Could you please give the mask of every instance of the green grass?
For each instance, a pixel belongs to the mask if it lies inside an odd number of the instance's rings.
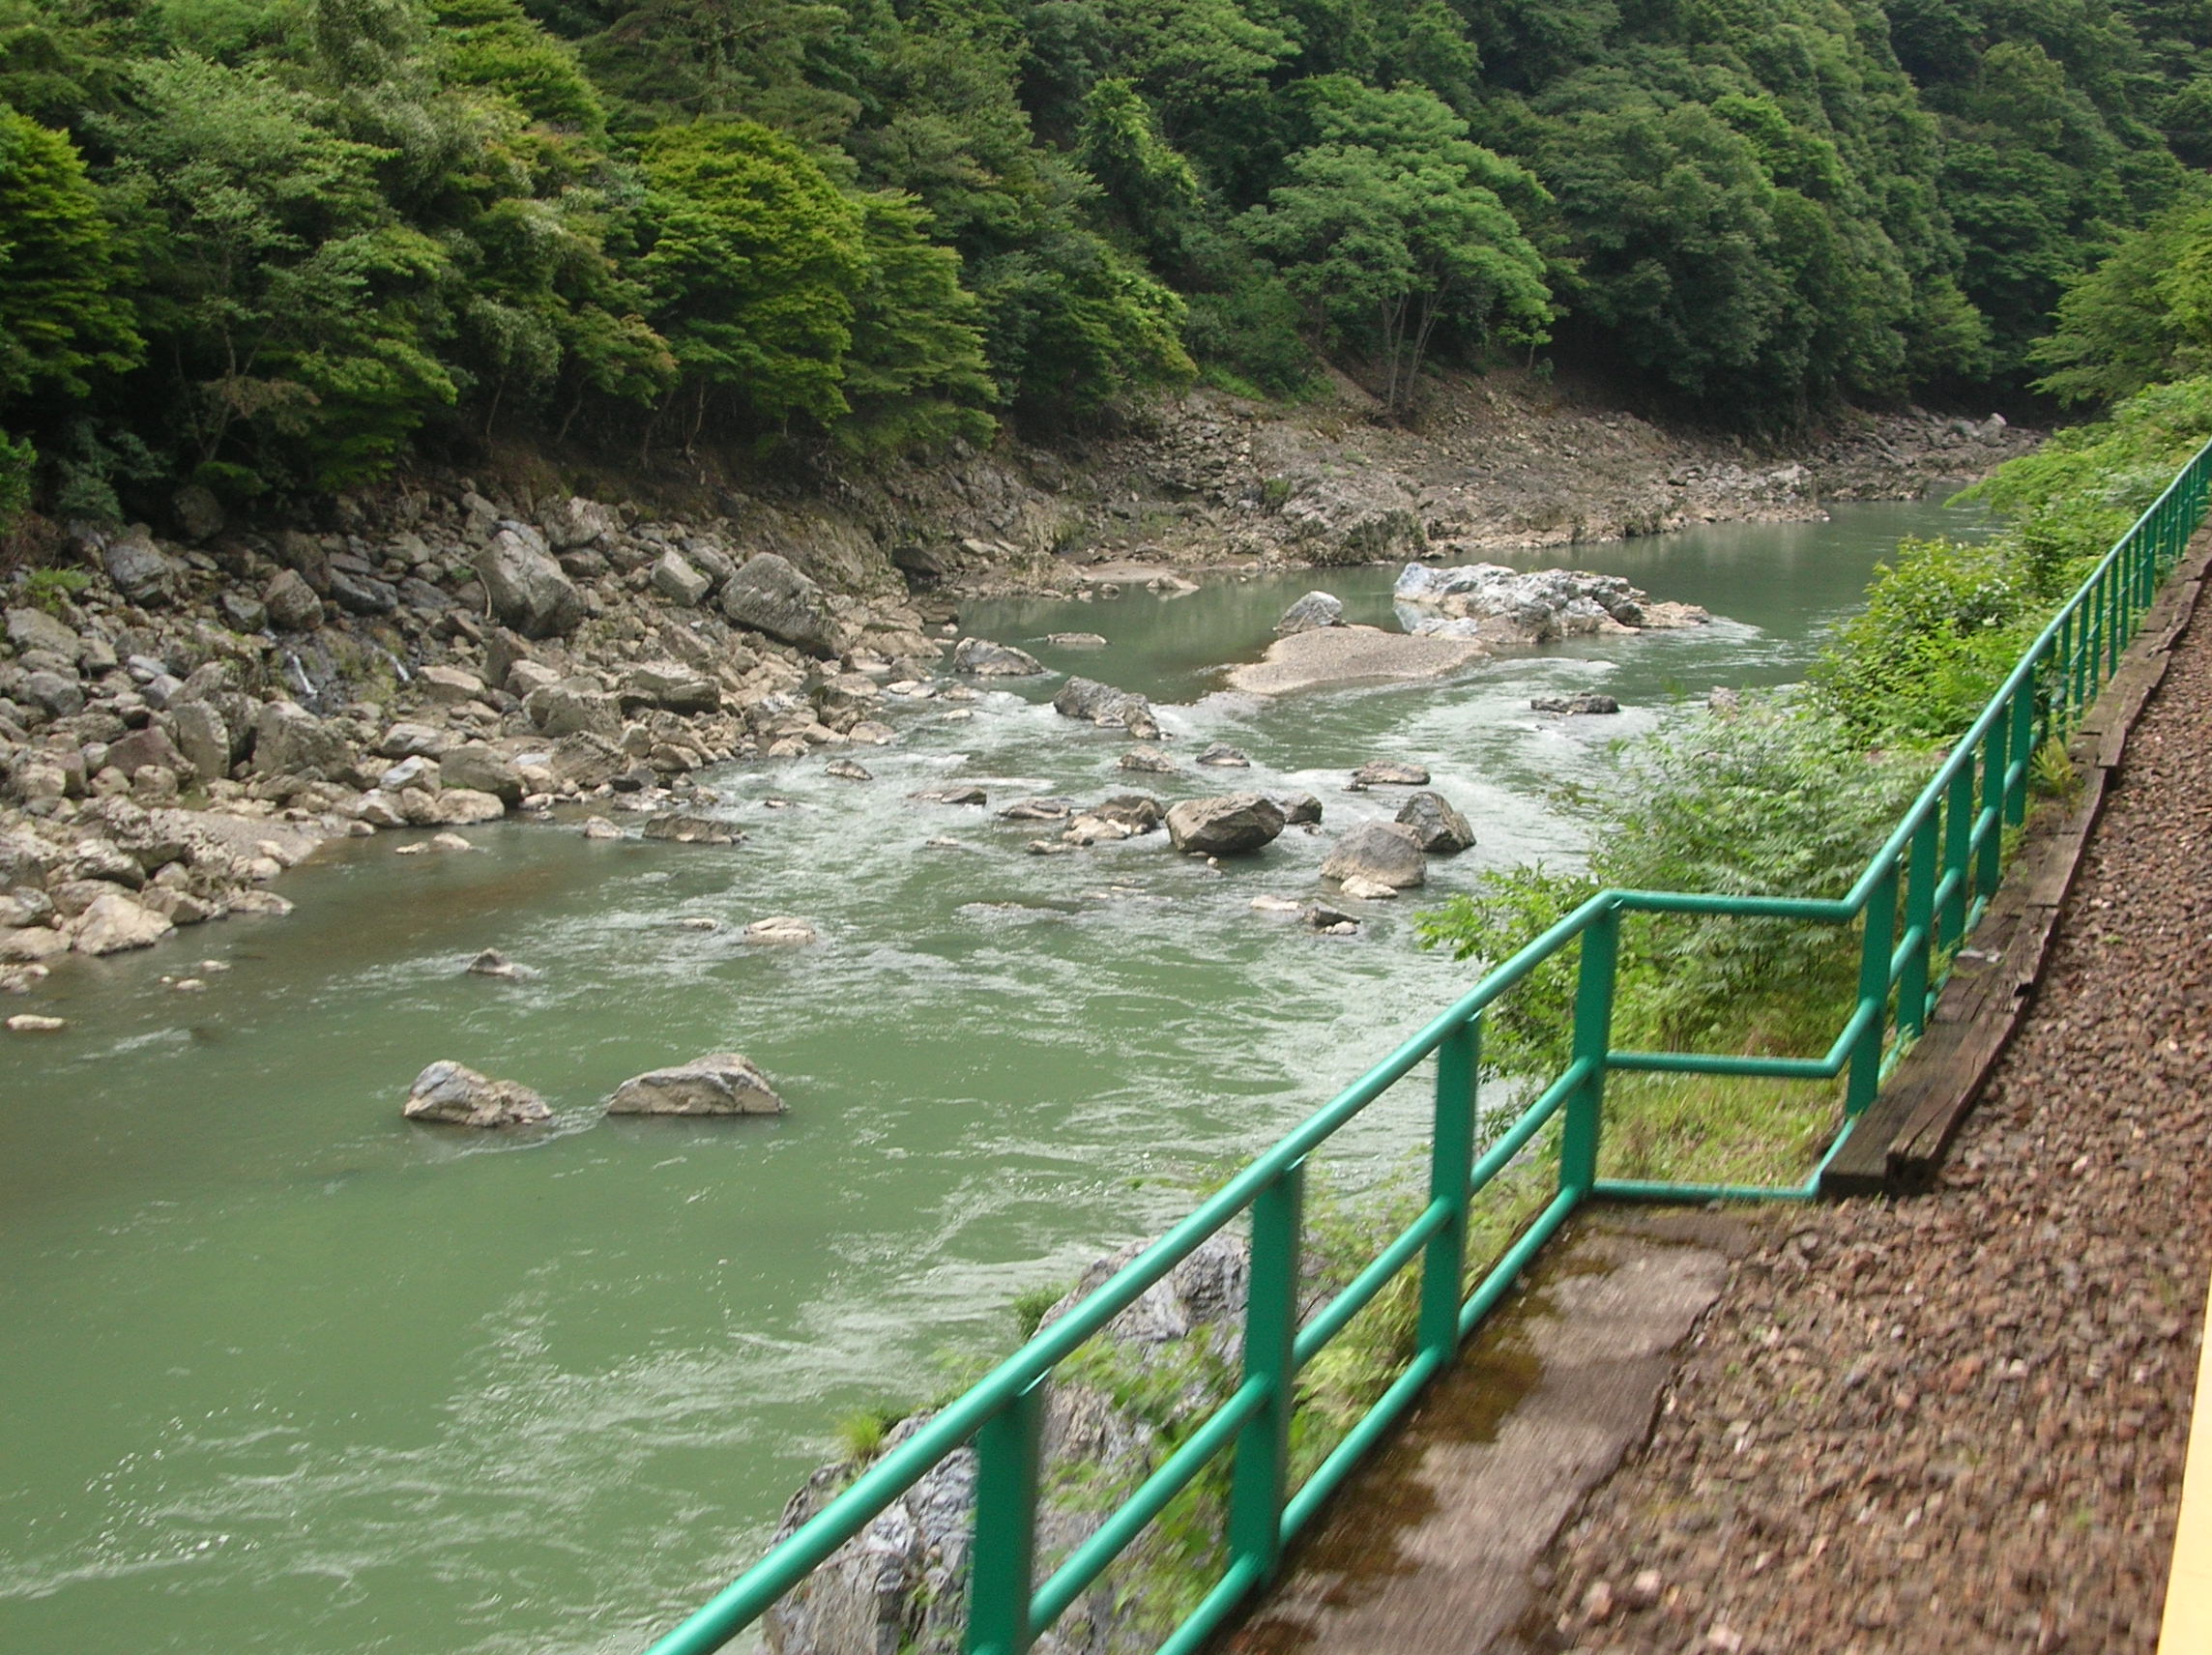
[[[1608,1076],[1604,1127],[1600,1150],[1600,1176],[1608,1178],[1765,1185],[1795,1184],[1806,1178],[1840,1119],[1839,1084],[1734,1077],[1615,1072]]]

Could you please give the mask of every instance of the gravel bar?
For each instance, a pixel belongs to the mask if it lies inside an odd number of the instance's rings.
[[[2212,627],[2198,626],[2176,645],[2171,669],[2130,738],[2125,765],[2084,856],[2036,1002],[1928,1196],[1767,1211],[1662,1403],[1653,1439],[1586,1503],[1538,1571],[1539,1599],[1516,1636],[1524,1650],[1729,1655],[2153,1651],[2179,1497],[2212,1235]]]

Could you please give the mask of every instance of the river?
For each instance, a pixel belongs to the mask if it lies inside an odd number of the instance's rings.
[[[737,849],[598,843],[541,826],[473,829],[481,854],[394,858],[391,837],[347,842],[285,879],[297,915],[206,926],[156,950],[60,969],[37,1007],[71,1019],[67,1034],[0,1042],[0,1648],[15,1654],[562,1655],[633,1650],[747,1560],[848,1411],[949,1390],[1013,1341],[1007,1302],[1184,1210],[1196,1185],[1270,1140],[1424,1021],[1470,974],[1412,944],[1410,901],[1378,906],[1358,938],[1323,938],[1250,908],[1255,894],[1309,895],[1329,835],[1404,796],[1342,792],[1347,770],[1371,757],[1419,761],[1476,827],[1477,849],[1432,864],[1431,895],[1463,888],[1480,867],[1579,854],[1571,792],[1603,780],[1609,744],[1711,685],[1789,682],[1900,535],[1972,522],[1927,505],[1841,508],[1831,523],[1731,527],[1576,551],[1574,562],[1715,611],[1711,627],[1568,644],[1483,664],[1450,684],[1311,694],[1268,705],[1210,694],[1211,668],[1258,653],[1284,606],[1314,585],[1338,593],[1357,620],[1387,618],[1387,569],[1213,583],[1189,597],[970,605],[966,627],[1157,699],[1177,754],[1224,739],[1251,754],[1254,769],[1134,778],[1113,769],[1124,743],[1053,715],[1046,682],[901,711],[899,745],[857,751],[874,782],[828,778],[820,756],[709,777],[751,837]],[[949,781],[982,782],[996,806],[1023,794],[1301,787],[1324,799],[1327,824],[1216,873],[1149,838],[1062,857],[1025,854],[1037,829],[904,797]],[[602,1121],[598,1102],[627,1074],[720,1048],[750,1054],[792,1101],[782,1119]],[[396,1114],[410,1077],[442,1056],[538,1088],[556,1105],[556,1126],[521,1138],[411,1126]],[[1363,1126],[1341,1159],[1353,1182],[1418,1137],[1418,1099],[1408,1096]],[[791,912],[820,924],[818,947],[747,948],[742,923]],[[1619,718],[1535,715],[1528,698],[1589,687],[1619,697]],[[520,984],[460,974],[485,945],[539,972]],[[198,995],[164,986],[205,957],[226,965]],[[1033,641],[1078,627],[1110,640],[1084,653]]]

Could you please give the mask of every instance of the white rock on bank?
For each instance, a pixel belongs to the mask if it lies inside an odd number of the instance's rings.
[[[98,896],[69,927],[73,947],[79,953],[98,956],[149,946],[170,934],[175,929],[169,918],[120,893]]]

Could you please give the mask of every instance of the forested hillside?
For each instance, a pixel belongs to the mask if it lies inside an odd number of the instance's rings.
[[[191,479],[231,502],[371,479],[418,448],[451,452],[502,434],[667,450],[713,442],[865,456],[1088,420],[1128,393],[1206,376],[1234,389],[1295,394],[1326,356],[1403,411],[1424,363],[1567,360],[1601,364],[1689,413],[1769,427],[1796,424],[1837,401],[2023,389],[2046,373],[2062,393],[2104,397],[2153,377],[2212,322],[2211,257],[2186,295],[2145,306],[2139,271],[2073,287],[2059,341],[2038,347],[2068,286],[2135,230],[2138,265],[2212,244],[2195,169],[2212,160],[2212,6],[2190,0],[0,0],[0,513],[36,494],[50,516],[107,516],[137,483]]]

